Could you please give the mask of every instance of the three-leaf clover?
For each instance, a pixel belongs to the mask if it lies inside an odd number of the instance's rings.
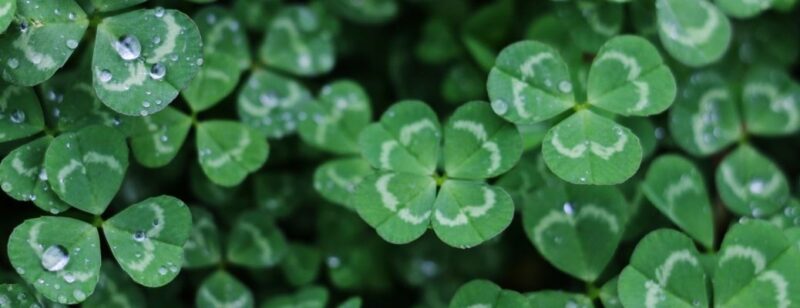
[[[351,201],[360,216],[386,240],[397,244],[408,243],[420,237],[431,225],[439,238],[450,246],[465,248],[474,246],[494,237],[510,224],[514,210],[512,198],[501,188],[489,185],[483,180],[505,173],[520,159],[523,141],[515,127],[492,113],[490,106],[483,102],[470,102],[457,109],[444,128],[444,145],[441,144],[442,134],[439,122],[434,112],[425,104],[419,101],[403,101],[392,106],[383,115],[379,122],[366,127],[360,135],[360,148],[367,161],[380,171],[362,181]],[[437,175],[437,166],[441,160],[445,174]]]
[[[656,48],[645,39],[633,36],[618,36],[605,43],[596,56],[588,75],[587,92],[587,102],[580,104],[576,102],[569,70],[557,51],[545,44],[533,41],[518,42],[507,47],[500,53],[488,78],[487,87],[494,111],[506,119],[518,124],[536,123],[556,117],[574,108],[573,113],[550,129],[544,139],[542,150],[545,162],[556,175],[570,183],[607,185],[620,183],[631,177],[638,169],[643,156],[639,138],[627,128],[616,123],[608,117],[608,113],[626,116],[647,116],[663,112],[672,104],[676,94],[675,80],[669,68],[665,65]]]

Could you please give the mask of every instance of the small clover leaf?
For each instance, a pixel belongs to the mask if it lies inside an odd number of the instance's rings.
[[[351,154],[358,153],[358,135],[370,123],[372,112],[368,96],[360,85],[352,81],[343,80],[334,82],[323,87],[320,93],[317,103],[302,105],[307,119],[300,121],[299,128],[300,137],[306,142],[324,150],[339,154]]]
[[[128,149],[123,135],[115,130],[95,125],[72,132],[64,133],[53,140],[45,153],[44,162],[47,177],[53,191],[65,202],[76,208],[96,215],[104,212],[120,188],[128,167]]]
[[[45,128],[45,121],[39,101],[35,93],[32,88],[21,87],[0,82],[0,143],[23,138],[33,135],[41,131]]]
[[[533,194],[530,201],[523,209],[523,223],[528,237],[543,257],[557,268],[575,277],[588,282],[596,280],[613,256],[622,237],[626,224],[627,216],[627,202],[621,192],[616,187],[572,185],[566,184],[540,190]]]
[[[295,132],[299,123],[307,117],[306,113],[301,113],[303,105],[310,104],[312,99],[311,95],[303,85],[292,79],[265,70],[256,70],[245,83],[246,85],[238,95],[237,105],[238,115],[242,122],[260,131],[270,138],[279,138]]]
[[[731,211],[739,215],[745,215],[759,217],[776,213],[789,199],[789,187],[783,172],[769,159],[749,145],[743,145],[726,156],[717,169],[716,174],[716,186],[722,200]]]
[[[82,38],[89,23],[86,15],[79,5],[73,0],[65,0],[42,3],[35,1],[17,1],[16,15],[10,28],[0,35],[0,61],[3,65],[2,77],[5,81],[22,86],[32,86],[47,80],[54,75],[56,71],[64,65],[77,47]]]
[[[55,194],[51,188],[44,166],[45,152],[52,141],[52,137],[46,136],[30,142],[11,151],[0,163],[0,176],[3,180],[0,186],[6,194],[19,201],[31,201],[38,207],[52,214],[57,214],[66,210],[70,207]]]
[[[8,246],[8,255],[12,265],[23,279],[47,299],[63,304],[73,304],[82,302],[93,293],[99,280],[101,259],[98,234],[96,228],[84,222],[69,218],[46,216],[27,220],[15,228],[9,239]]]
[[[629,265],[624,269],[619,277],[618,286],[619,298],[625,307],[655,307],[659,306],[674,307],[707,307],[709,303],[707,288],[707,278],[700,260],[700,256],[692,242],[688,237],[677,231],[666,229],[660,229],[652,232],[643,238],[636,247]]]
[[[278,13],[270,23],[263,42],[258,51],[259,58],[267,65],[298,76],[314,76],[326,73],[333,68],[335,58],[333,41],[332,24],[337,21],[326,15],[326,12],[315,7],[303,6],[286,6]]]
[[[618,283],[619,277],[614,277],[603,285],[600,290],[599,297],[604,307],[609,308],[620,308],[624,307],[621,302],[618,293]]]
[[[183,268],[198,268],[207,267],[216,264],[222,259],[221,254],[221,248],[219,231],[212,214],[201,207],[194,206],[190,208],[192,216],[192,227],[188,238],[183,246]]]
[[[719,60],[727,50],[730,44],[732,36],[732,27],[728,18],[713,4],[707,0],[656,0],[656,11],[659,37],[667,52],[673,57],[687,66],[696,67],[704,66]]]
[[[190,117],[171,107],[169,107],[153,115],[130,119],[139,123],[137,128],[132,133],[130,137],[130,144],[132,153],[136,160],[144,166],[153,168],[158,167],[162,167],[170,163],[177,154],[184,142],[192,125],[192,121]]]
[[[492,282],[485,280],[473,280],[459,287],[449,304],[449,308],[468,307],[496,307],[500,308],[523,307],[529,307],[528,301],[525,296],[517,292],[509,290],[504,290]]]
[[[240,123],[232,121],[215,120],[203,122],[197,125],[196,134],[196,142],[200,164],[204,172],[212,182],[224,186],[235,186],[242,182],[247,175],[259,169],[266,161],[269,154],[269,146],[262,134]]]
[[[742,101],[744,118],[744,122],[748,131],[755,135],[766,136],[777,136],[791,134],[800,130],[800,84],[792,80],[790,76],[781,69],[758,66],[748,72],[743,83]]]
[[[3,307],[39,307],[41,303],[37,299],[30,291],[28,288],[20,284],[0,284],[0,304]]]
[[[695,239],[708,248],[713,247],[714,235],[714,225],[711,205],[702,174],[693,163],[678,155],[664,155],[659,157],[651,164],[642,188],[645,195],[659,211]]]
[[[207,277],[201,284],[197,292],[195,301],[198,308],[235,307],[250,308],[255,307],[253,295],[246,285],[237,280],[234,276],[223,270],[219,270]]]
[[[328,290],[322,287],[314,286],[310,286],[301,289],[293,294],[276,296],[269,299],[260,306],[262,308],[291,308],[295,307],[316,308],[325,308],[329,298],[329,294]]]
[[[167,284],[177,276],[183,262],[183,246],[189,237],[192,226],[192,218],[188,207],[179,199],[169,196],[161,196],[150,198],[130,206],[103,223],[102,227],[105,235],[114,257],[126,273],[136,282],[147,287],[158,287]]]
[[[236,221],[228,236],[226,254],[226,259],[233,264],[241,265],[250,268],[262,268],[274,266],[284,258],[287,253],[288,247],[284,236],[279,228],[270,219],[264,219],[265,215],[269,215],[265,211],[260,209],[242,213]]]
[[[148,10],[142,9],[106,18],[98,25],[92,60],[93,84],[98,97],[111,109],[123,114],[133,116],[146,116],[160,111],[172,102],[178,94],[196,75],[203,63],[201,37],[197,27],[189,17],[177,10],[166,10],[162,8]]]
[[[366,177],[373,174],[374,172],[369,163],[361,158],[344,158],[327,162],[318,167],[315,171],[314,176],[314,187],[326,200],[349,207],[351,203],[348,202],[358,186]]]

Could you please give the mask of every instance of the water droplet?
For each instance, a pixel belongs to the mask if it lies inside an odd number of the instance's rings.
[[[496,100],[492,101],[491,106],[495,113],[502,116],[503,115],[508,111],[508,105],[505,101],[501,100]]]
[[[759,194],[763,193],[765,186],[765,184],[763,180],[757,179],[752,179],[748,185],[749,191],[754,194]]]
[[[19,27],[20,32],[25,33],[29,29],[29,25],[27,21],[24,20],[20,22]]]
[[[210,14],[206,16],[206,19],[207,23],[212,24],[216,22],[216,15],[212,14]]]
[[[751,210],[751,214],[754,218],[758,218],[762,216],[762,212],[760,208],[754,208]]]
[[[74,49],[78,47],[78,42],[77,40],[69,39],[71,40],[67,40],[66,43],[67,47],[71,49]]]
[[[154,9],[154,15],[159,18],[163,17],[165,13],[165,9],[163,7],[159,6]]]
[[[145,240],[146,239],[146,235],[144,231],[139,230],[139,231],[134,232],[133,237],[134,240],[138,242],[141,242]]]
[[[38,176],[39,180],[43,181],[47,181],[48,180],[48,176],[45,169],[43,168],[42,168]]]
[[[564,80],[566,81],[561,81],[558,86],[560,91],[564,93],[568,93],[572,92],[573,87],[571,82]]]
[[[161,275],[166,275],[168,271],[167,269],[163,267],[159,267],[158,272]]]
[[[86,297],[85,293],[80,290],[74,290],[73,295],[78,302],[82,301],[86,299]]]
[[[266,92],[268,93],[260,94],[259,99],[260,103],[266,107],[270,108],[274,108],[277,107],[278,103],[278,99],[277,95],[273,92]]]
[[[68,13],[68,19],[71,20],[75,20],[76,16],[73,12],[69,12],[71,13]]]
[[[326,264],[331,268],[336,268],[340,266],[341,264],[341,260],[336,256],[329,256],[326,260]]]
[[[701,305],[701,301],[697,299],[696,299],[692,301],[692,305],[695,307],[700,307]]]
[[[24,268],[20,267],[17,267],[16,270],[17,273],[21,275],[23,275],[25,272]]]
[[[12,69],[16,69],[19,65],[19,63],[17,59],[15,58],[9,58],[7,62],[8,66]]]
[[[67,300],[66,296],[62,295],[59,295],[58,298],[58,302],[62,304],[66,304]]]
[[[157,219],[154,219],[153,222],[153,226],[158,226],[160,223],[161,222]]]
[[[58,271],[64,269],[67,265],[69,261],[69,254],[68,250],[64,247],[60,245],[51,245],[42,253],[41,260],[41,265],[48,271]]]
[[[69,284],[73,283],[76,280],[74,275],[71,273],[66,273],[63,277],[64,281],[68,283]]]
[[[119,40],[114,43],[114,47],[118,54],[121,58],[128,61],[137,59],[141,54],[141,45],[139,41],[135,36],[131,35],[123,35]]]
[[[112,75],[111,72],[105,69],[102,70],[97,73],[97,76],[100,81],[104,83],[108,82],[112,79]]]
[[[196,61],[197,65],[201,65],[199,66],[203,65],[204,61],[204,59],[202,58],[198,58]]]
[[[572,216],[574,213],[574,209],[573,205],[569,202],[565,202],[562,207],[563,210],[565,214]]]
[[[149,73],[150,77],[155,80],[162,80],[166,73],[166,66],[163,64],[159,62],[152,65],[150,70]]]
[[[16,123],[14,124],[19,124],[25,121],[26,117],[26,115],[24,111],[20,109],[16,109],[11,113],[10,118],[11,122]]]
[[[168,141],[168,137],[167,135],[163,135],[159,138],[161,142],[166,142]],[[155,223],[154,225],[156,225]]]
[[[149,114],[148,111],[144,110],[142,110],[141,112],[140,110],[140,115],[143,116],[147,116]]]

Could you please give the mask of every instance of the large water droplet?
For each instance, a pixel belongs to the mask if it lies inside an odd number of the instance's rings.
[[[508,111],[508,105],[505,101],[501,100],[496,100],[492,101],[491,106],[495,113],[502,116],[503,115]]]
[[[112,75],[110,71],[104,69],[98,72],[97,76],[100,81],[104,83],[108,82],[112,79]]]
[[[70,39],[66,41],[66,45],[71,49],[74,49],[78,47],[78,41],[76,40]]]
[[[754,194],[759,194],[763,193],[765,186],[765,184],[763,180],[757,179],[751,180],[748,186],[750,192]]]
[[[16,123],[14,124],[19,124],[24,122],[26,118],[26,115],[24,111],[20,109],[16,109],[11,113],[10,118],[11,122]]]
[[[67,265],[69,261],[69,254],[68,250],[64,247],[60,245],[51,245],[44,251],[41,257],[41,265],[48,271],[58,271],[64,269]]]
[[[165,76],[166,72],[166,66],[163,64],[159,62],[152,65],[150,70],[149,73],[150,77],[155,80],[160,80]]]
[[[159,6],[154,9],[154,15],[159,18],[163,17],[165,13],[165,9],[162,7]]]
[[[562,207],[563,210],[565,214],[572,216],[574,213],[574,209],[573,205],[569,202],[565,202]]]
[[[133,235],[133,238],[135,241],[140,242],[146,239],[146,235],[144,231],[138,230],[140,231],[136,231]]]
[[[119,40],[114,43],[114,47],[118,54],[121,58],[128,61],[137,59],[141,54],[141,45],[139,41],[135,36],[131,35],[123,35]]]

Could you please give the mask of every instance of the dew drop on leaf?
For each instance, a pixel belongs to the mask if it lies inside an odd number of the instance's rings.
[[[108,82],[112,79],[112,75],[110,71],[104,69],[98,72],[98,78],[101,82],[105,83]]]
[[[149,73],[150,77],[155,80],[160,80],[165,76],[166,72],[166,66],[163,64],[159,62],[152,65],[150,70]]]
[[[75,281],[75,277],[74,275],[70,273],[65,273],[63,277],[64,281],[68,283],[69,284],[73,283]]]
[[[748,187],[750,192],[754,194],[761,194],[764,190],[764,188],[765,184],[763,180],[757,179],[755,179],[750,182]]]
[[[140,57],[141,53],[141,45],[139,41],[135,36],[131,35],[123,35],[119,40],[114,43],[114,47],[118,54],[122,59],[127,61],[134,60]]]
[[[24,21],[20,22],[19,27],[20,32],[27,32],[28,28],[29,30],[29,25],[27,21],[23,20]]]
[[[562,207],[565,214],[572,216],[574,213],[574,209],[573,205],[569,202],[565,202]]]
[[[154,9],[154,15],[159,18],[163,17],[165,13],[165,9],[164,8],[159,6]]]
[[[19,63],[17,59],[15,58],[10,58],[7,62],[8,66],[12,69],[16,69],[19,65]]]
[[[10,116],[10,120],[14,123],[19,124],[24,122],[26,118],[26,116],[25,112],[19,109],[17,109],[12,112]]]
[[[495,113],[499,115],[501,115],[505,114],[508,110],[508,105],[505,101],[501,100],[496,100],[492,101],[491,106]]]
[[[51,272],[60,270],[64,269],[67,265],[69,261],[69,254],[68,250],[64,247],[60,245],[51,245],[42,253],[41,260],[41,264],[46,270]]]
[[[566,81],[561,81],[558,86],[560,91],[564,93],[568,93],[572,92],[572,83],[568,81],[564,80]]]
[[[145,232],[140,230],[133,233],[133,239],[138,242],[142,242],[146,237],[146,234],[144,233]]]
[[[74,49],[78,47],[78,41],[76,40],[70,39],[66,41],[66,45],[71,49]]]
[[[158,270],[158,273],[161,275],[166,275],[168,271],[166,268],[162,267],[161,266]]]

